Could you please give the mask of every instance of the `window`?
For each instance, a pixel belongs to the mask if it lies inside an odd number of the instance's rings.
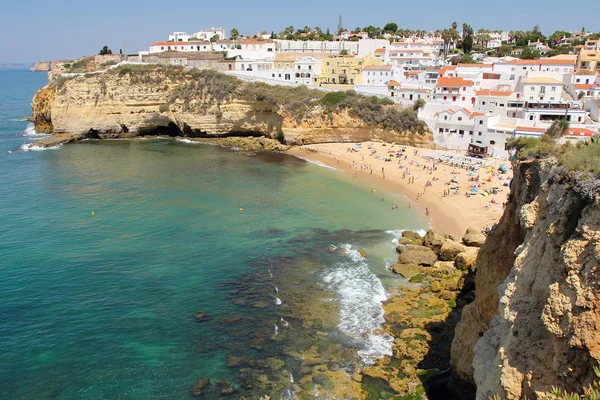
[[[447,100],[447,96],[445,96],[444,95],[443,100]]]
[[[487,103],[484,101],[482,101],[482,105],[485,105]]]
[[[297,69],[300,70],[301,68],[299,64]]]
[[[473,131],[469,131],[469,135],[473,135]]]
[[[478,132],[478,136],[482,136],[482,132]]]
[[[529,118],[529,120],[534,120],[534,115],[530,115]]]
[[[500,107],[504,107],[506,105],[502,103],[499,104]]]
[[[275,78],[275,74],[272,74],[272,77]]]
[[[463,95],[462,100],[463,101],[465,101],[465,97]]]
[[[532,85],[530,88],[530,91],[535,91],[535,89]]]
[[[495,141],[494,140],[490,140],[490,144],[493,145],[495,145]]]
[[[551,89],[552,92],[555,92],[556,91],[556,87],[554,86],[552,86]]]
[[[483,120],[480,120],[479,123],[481,125],[483,125]]]
[[[289,68],[290,64],[286,63],[285,66],[287,68]]]
[[[448,120],[448,116],[444,116],[444,120]]]
[[[458,117],[458,119],[457,117],[458,121],[462,121],[462,117]]]
[[[580,79],[578,77],[576,80],[576,83],[580,83]]]

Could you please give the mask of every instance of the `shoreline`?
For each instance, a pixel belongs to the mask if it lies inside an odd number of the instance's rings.
[[[480,189],[498,187],[500,191],[494,195],[485,196],[474,192],[472,197],[467,198],[465,192],[470,192],[473,182],[469,181],[468,171],[443,164],[436,164],[437,170],[428,173],[423,170],[423,166],[432,166],[433,162],[424,160],[423,155],[434,150],[426,148],[417,148],[409,146],[386,144],[382,142],[363,142],[358,151],[347,151],[354,146],[348,143],[334,143],[307,145],[289,148],[285,153],[335,169],[366,189],[404,195],[409,200],[404,204],[397,204],[398,207],[416,208],[424,214],[429,211],[427,217],[431,229],[461,237],[469,227],[480,229],[493,225],[498,222],[503,212],[503,205],[509,192],[509,188],[503,185],[512,174],[509,161],[503,163],[510,170],[505,174],[495,175],[479,170],[480,178]],[[392,158],[391,162],[377,158],[394,149],[406,148],[405,154],[407,159]],[[444,191],[451,189],[447,183],[456,175],[460,184],[457,195],[444,196]],[[492,160],[492,171],[496,171],[502,160]],[[414,177],[414,183],[409,183],[408,177]],[[411,174],[403,178],[404,171]],[[431,186],[425,187],[427,181],[431,182]],[[373,155],[369,154],[373,150],[377,152]]]

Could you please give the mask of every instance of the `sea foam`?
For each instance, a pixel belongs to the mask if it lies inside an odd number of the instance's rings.
[[[310,163],[323,167],[334,170],[338,170],[336,168],[329,166],[319,161],[310,160],[310,159],[300,156],[296,155],[296,157]]]
[[[51,150],[55,150],[59,149],[63,146],[62,144],[58,144],[54,146],[46,147],[37,146],[34,141],[33,143],[24,144],[20,146],[20,150],[25,151],[36,151]]]
[[[325,272],[323,279],[326,285],[337,294],[340,302],[340,320],[339,327],[340,331],[354,340],[359,349],[358,354],[366,364],[372,364],[378,358],[388,355],[392,355],[392,346],[393,338],[387,333],[374,333],[383,327],[384,319],[384,311],[381,303],[387,299],[387,294],[380,280],[370,270],[364,258],[350,244],[345,244],[340,247],[345,248],[347,261],[336,264]]]
[[[398,245],[398,239],[402,237],[402,233],[406,230],[404,229],[400,229],[396,230],[386,230],[385,233],[388,234],[392,235],[392,239],[391,241],[394,245]],[[419,230],[411,230],[414,232],[418,234],[422,237],[426,235],[426,231],[422,229],[417,229]]]

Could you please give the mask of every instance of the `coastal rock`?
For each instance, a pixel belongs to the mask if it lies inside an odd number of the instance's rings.
[[[405,278],[409,279],[423,272],[423,268],[416,264],[393,264],[388,268],[393,272],[402,276]]]
[[[474,272],[476,269],[476,263],[478,252],[478,248],[469,247],[464,251],[458,254],[455,259],[455,266],[459,269],[465,271]]]
[[[408,230],[406,230],[402,232],[402,238],[408,239],[412,241],[414,245],[415,244],[422,245],[423,239],[419,233],[412,231]]]
[[[207,313],[202,310],[198,310],[195,316],[195,321],[199,323],[209,320],[213,316]]]
[[[462,239],[462,241],[466,246],[481,247],[486,240],[486,236],[482,233],[474,228],[469,228],[466,232]]]
[[[600,276],[596,271],[600,262],[600,197],[586,197],[577,191],[573,176],[564,174],[551,159],[516,161],[508,202],[500,222],[490,233],[477,258],[476,290],[475,301],[465,307],[452,344],[451,359],[453,376],[461,386],[469,383],[477,389],[476,399],[486,399],[493,395],[506,399],[549,397],[552,386],[571,392],[579,392],[597,378],[592,369],[600,362],[600,329],[600,301],[596,294],[600,289]]]
[[[451,240],[447,240],[442,246],[439,253],[439,259],[442,261],[454,261],[457,255],[462,252],[466,250],[465,246],[457,242]]]
[[[414,264],[428,266],[433,265],[437,259],[437,257],[433,251],[427,247],[421,246],[411,245],[407,245],[402,249],[400,254],[398,258],[398,264]]]
[[[232,324],[240,321],[243,317],[241,314],[237,313],[232,313],[232,314],[220,317],[219,319],[219,323],[224,324]]]
[[[190,389],[190,393],[195,397],[201,397],[206,392],[205,389],[207,389],[210,385],[210,379],[206,376],[199,378],[195,385],[193,385]]]
[[[360,255],[363,258],[367,258],[367,254],[366,251],[362,250],[363,249],[358,249],[357,251]]]
[[[408,244],[417,245],[422,245],[422,239],[416,240],[408,238],[400,237],[402,238],[397,239],[398,245],[401,246],[410,245]]]
[[[425,235],[422,240],[423,240],[423,245],[430,248],[438,256],[442,246],[448,239],[442,235],[430,229]]]

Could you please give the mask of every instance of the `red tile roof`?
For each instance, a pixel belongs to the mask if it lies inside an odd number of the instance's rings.
[[[387,50],[384,48],[379,48],[375,50],[375,53],[379,53],[384,52]]]
[[[389,87],[394,86],[400,86],[400,83],[395,80],[392,80],[387,83],[388,88]]]
[[[599,133],[586,128],[569,128],[568,131],[568,135],[576,136],[589,137]]]
[[[456,66],[444,66],[440,68],[439,73],[439,75],[441,78],[446,71],[455,70],[456,68]]]
[[[473,85],[473,81],[462,79],[464,78],[456,77],[440,77],[437,82],[436,86],[441,87],[458,87],[471,86]]]
[[[595,85],[591,84],[574,84],[573,86],[577,89],[590,89]]]
[[[475,93],[479,96],[509,96],[514,92],[510,91],[503,91],[484,89],[486,90],[479,90]]]
[[[516,126],[515,130],[523,131],[538,132],[544,132],[548,129],[546,128],[530,127]]]

